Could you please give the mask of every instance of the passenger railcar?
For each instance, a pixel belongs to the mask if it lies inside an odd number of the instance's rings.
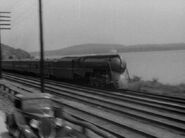
[[[119,54],[111,54],[107,55],[92,55],[86,56],[66,57],[55,60],[46,60],[45,65],[45,76],[49,78],[53,78],[57,79],[68,80],[85,83],[92,86],[108,88],[126,88],[128,83],[129,77],[127,70],[126,62],[123,60]],[[37,60],[11,61],[13,60],[9,61],[4,61],[2,62],[3,70],[5,71],[23,73],[35,75],[39,75],[39,61]]]

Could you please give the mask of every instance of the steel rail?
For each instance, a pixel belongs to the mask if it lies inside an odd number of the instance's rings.
[[[120,100],[120,101],[124,100],[124,102],[129,102],[127,103],[131,102],[136,104],[140,104],[143,105],[157,109],[162,109],[160,110],[164,112],[165,110],[169,112],[169,111],[172,112],[174,111],[174,113],[178,113],[184,115],[184,110],[179,110],[175,109],[178,107],[173,108],[169,108],[170,105],[167,106],[169,107],[163,107],[160,105],[157,106],[149,104],[150,105],[145,105],[145,103],[131,100],[121,98],[114,95],[112,96],[113,95],[98,93],[97,95],[97,92],[92,92],[94,93],[90,93],[94,95],[103,96],[105,99],[105,97],[108,98],[115,98],[112,100],[116,100],[116,101]],[[68,90],[63,88],[62,87],[63,92],[65,90]],[[88,92],[86,91],[84,92],[88,93],[89,93],[89,89]],[[52,87],[50,88],[54,89],[56,88]],[[82,92],[81,89],[80,92]],[[71,87],[70,90],[72,89]],[[82,94],[81,96],[83,96]],[[79,92],[78,93],[79,95]]]
[[[84,118],[84,115],[86,115],[90,116],[83,121],[90,122],[90,120],[94,120],[96,122],[92,123],[90,124],[92,124],[99,128],[102,128],[108,132],[111,132],[111,134],[115,134],[119,138],[137,138],[135,137],[140,138],[158,138],[149,134],[145,134],[144,132],[141,132],[137,130],[130,128],[121,124],[117,124],[116,122],[110,120],[103,117],[96,116],[96,114],[91,114],[85,111],[79,110],[81,109],[76,109],[76,111],[83,112],[84,112],[83,116]],[[82,117],[82,114],[71,113],[75,111],[74,110],[70,110],[73,111],[70,113],[68,109],[65,108],[64,110],[66,111],[67,109],[67,112],[71,115],[77,117],[75,118],[79,118]],[[63,105],[61,106],[65,105],[66,108],[67,106],[72,108],[75,109],[75,108],[70,105],[62,103],[63,102],[58,102]],[[107,126],[103,126],[102,124],[107,124]]]
[[[94,95],[102,96],[108,98],[114,98],[114,100],[124,101],[127,102],[131,102],[137,104],[139,104],[150,107],[157,109],[161,109],[163,111],[168,111],[178,113],[184,115],[185,113],[185,106],[179,105],[175,104],[177,105],[161,102],[155,101],[151,101],[147,99],[147,100],[143,98],[141,99],[142,98],[138,98],[140,99],[124,95],[117,95],[113,93],[108,92],[106,93],[102,93],[97,90],[98,91],[94,91],[88,90],[88,91],[83,89],[79,89],[72,87],[66,86],[61,85],[63,86],[61,86],[56,83],[55,84],[51,84],[53,85],[61,87],[62,87],[64,91],[65,86],[66,88],[66,89],[75,90],[87,93],[90,93]],[[35,78],[34,81],[36,81]],[[53,89],[55,89],[54,87]]]
[[[180,104],[185,105],[185,98],[177,97],[167,96],[156,94],[149,93],[141,91],[127,90],[129,89],[121,90],[122,89],[116,90],[112,90],[106,89],[108,90],[100,89],[93,88],[86,86],[80,86],[76,84],[74,84],[63,82],[61,84],[61,81],[59,85],[65,87],[73,87],[81,89],[79,90],[88,89],[92,91],[96,91],[104,93],[109,93],[107,92],[112,93],[119,94],[119,96],[125,95],[127,94],[135,96],[138,96],[144,98],[150,98],[158,100],[166,101],[169,102],[176,103]],[[47,81],[47,82],[51,83],[55,83],[55,84],[59,83],[59,81],[55,81],[46,79]],[[15,75],[22,76],[26,77],[24,75],[12,74]],[[35,79],[37,78],[31,77],[29,78]],[[10,74],[10,75],[13,73],[7,73],[5,74]]]
[[[174,126],[174,128],[175,128],[175,127]]]

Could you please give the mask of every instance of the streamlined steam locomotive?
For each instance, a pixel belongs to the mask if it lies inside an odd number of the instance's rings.
[[[84,56],[64,57],[59,59],[51,60],[46,60],[45,62],[44,69],[44,73],[46,78],[52,78],[56,79],[65,80],[84,83],[94,87],[109,88],[117,88],[115,89],[127,88],[127,86],[129,79],[126,63],[119,54],[108,54],[104,55],[92,55]],[[39,75],[40,73],[40,68],[39,70],[40,65],[38,60],[26,60],[16,61],[10,60],[8,61],[3,61],[2,64],[3,70],[9,72],[15,72],[25,74]]]

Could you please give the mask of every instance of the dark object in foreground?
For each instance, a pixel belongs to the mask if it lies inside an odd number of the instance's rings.
[[[8,130],[10,134],[17,138],[73,138],[71,137],[80,138],[88,138],[76,130],[66,125],[65,124],[63,118],[63,112],[60,106],[55,103],[50,99],[52,99],[52,95],[44,93],[39,93],[41,94],[31,94],[24,96],[19,94],[15,96],[14,104],[15,108],[14,112],[10,113],[6,113],[6,120],[5,122]]]

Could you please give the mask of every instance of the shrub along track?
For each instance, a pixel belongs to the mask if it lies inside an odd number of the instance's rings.
[[[137,138],[142,137],[174,138],[181,138],[185,137],[185,102],[180,98],[175,98],[156,95],[150,94],[141,93],[134,91],[123,90],[113,91],[108,91],[95,89],[53,81],[47,81],[45,89],[46,91],[56,95],[56,101],[63,104],[65,112],[69,113],[75,117],[89,122],[119,137]],[[5,74],[3,78],[26,85],[30,87],[39,88],[39,84],[38,79],[22,76],[9,75]]]

